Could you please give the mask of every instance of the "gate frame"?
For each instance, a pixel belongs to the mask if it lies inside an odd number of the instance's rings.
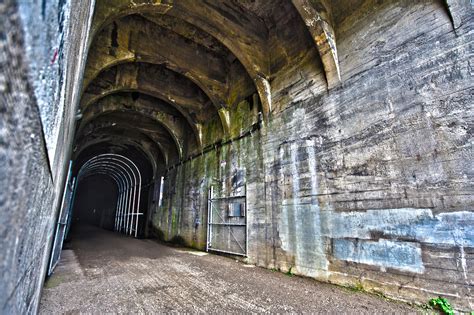
[[[58,216],[54,233],[53,245],[51,251],[48,268],[47,275],[50,277],[60,260],[62,249],[64,241],[68,227],[69,218],[71,214],[73,206],[72,203],[76,185],[77,183],[77,178],[72,176],[72,161],[70,161],[68,173],[64,189],[59,216]],[[57,257],[55,257],[55,252],[59,246],[59,249]],[[64,230],[59,240],[61,229],[65,229]],[[68,190],[70,190],[69,197],[68,194]],[[63,223],[63,216],[65,216]],[[67,197],[70,200],[66,200]]]
[[[249,213],[247,198],[247,184],[245,184],[244,189],[244,195],[223,197],[214,197],[214,190],[212,185],[210,186],[208,196],[208,205],[207,228],[206,252],[212,251],[217,252],[240,256],[248,257],[248,221],[248,211]],[[212,234],[212,230],[211,226],[216,224],[212,222],[212,205],[213,201],[222,200],[226,200],[239,199],[242,198],[246,201],[244,202],[245,208],[245,253],[237,253],[235,252],[212,248],[211,246]],[[236,224],[227,224],[219,224],[230,227]]]

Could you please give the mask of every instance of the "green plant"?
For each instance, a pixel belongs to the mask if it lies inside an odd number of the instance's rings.
[[[292,271],[292,267],[293,268],[291,265],[289,269],[286,273],[286,275],[290,276],[290,277],[294,275]]]
[[[352,291],[357,292],[365,291],[364,290],[364,288],[361,282],[357,282],[355,285],[351,285],[347,287]]]
[[[454,313],[452,306],[450,304],[447,299],[440,297],[436,298],[434,298],[429,301],[429,304],[435,309],[437,309],[443,312],[444,314],[453,315]]]

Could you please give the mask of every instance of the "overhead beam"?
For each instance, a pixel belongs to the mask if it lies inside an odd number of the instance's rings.
[[[95,9],[100,12],[94,19],[92,30],[94,37],[96,32],[102,31],[109,24],[121,17],[139,12],[144,13],[148,19],[153,20],[152,14],[172,16],[209,34],[229,50],[241,63],[254,83],[262,83],[256,89],[264,104],[264,116],[268,117],[271,110],[271,92],[269,80],[270,74],[270,54],[268,48],[269,31],[262,18],[250,11],[243,11],[238,5],[231,6],[221,1],[209,2],[202,1],[198,3],[194,0],[166,1],[155,1],[151,3],[145,0],[128,1],[124,0],[118,0],[113,3],[114,9],[109,9],[102,3]],[[230,104],[222,103],[224,108]],[[167,24],[156,21],[160,25]],[[113,0],[104,0],[108,3]],[[211,94],[211,99],[215,100]]]
[[[81,155],[85,151],[92,146],[103,143],[109,143],[109,149],[113,151],[115,147],[122,147],[128,145],[134,147],[145,154],[152,166],[154,174],[161,164],[166,164],[166,160],[161,148],[157,146],[155,142],[142,133],[136,131],[129,133],[128,131],[126,135],[117,132],[117,127],[108,131],[102,128],[100,136],[96,137],[84,137],[76,138],[76,145],[74,149],[72,159],[77,160]]]
[[[335,34],[334,29],[330,20],[327,6],[320,0],[292,0],[295,7],[302,18],[310,33],[316,46],[324,67],[327,82],[329,90],[341,83],[341,78],[337,51]]]
[[[167,163],[180,159],[179,150],[169,131],[163,126],[156,123],[156,121],[142,115],[135,113],[114,113],[105,114],[90,121],[82,130],[81,134],[78,134],[78,137],[88,136],[93,137],[100,136],[100,129],[114,128],[126,130],[131,132],[136,131],[140,132],[146,135],[156,143],[162,150]]]
[[[81,133],[83,128],[93,119],[105,114],[115,112],[136,112],[155,121],[165,127],[171,134],[179,150],[181,158],[189,143],[189,134],[194,132],[190,127],[185,119],[178,113],[172,113],[157,102],[153,102],[153,98],[142,98],[134,99],[131,94],[125,95],[112,94],[103,98],[92,106],[89,107],[84,113],[77,132]],[[196,141],[199,138],[195,137]]]

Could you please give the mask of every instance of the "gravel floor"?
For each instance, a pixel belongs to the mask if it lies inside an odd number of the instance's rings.
[[[40,314],[75,313],[123,313],[200,312],[265,312],[350,313],[414,313],[420,311],[402,303],[390,302],[378,297],[299,277],[291,277],[284,274],[244,264],[229,258],[190,250],[168,247],[151,240],[138,240],[107,231],[89,227],[83,228],[73,234],[73,241],[69,245],[70,249],[63,250],[61,260],[54,274],[45,284],[40,307]]]

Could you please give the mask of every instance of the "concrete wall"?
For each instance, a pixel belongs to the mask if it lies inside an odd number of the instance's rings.
[[[472,309],[474,237],[472,146],[472,66],[473,12],[468,0],[376,1],[368,0],[352,14],[336,24],[335,29],[343,84],[329,90],[320,66],[299,58],[271,78],[273,112],[262,128],[237,140],[256,121],[258,104],[241,103],[231,113],[232,141],[167,171],[163,206],[154,209],[153,225],[166,240],[179,239],[196,248],[204,248],[206,243],[207,189],[213,184],[217,196],[241,194],[246,184],[250,239],[248,260],[257,265],[291,272],[338,284],[359,286],[397,298],[422,302],[439,295],[448,296],[459,309]],[[2,313],[35,313],[46,269],[54,226],[61,197],[69,158],[89,30],[93,1],[19,1],[5,0],[0,5],[0,188],[0,265],[0,308]],[[214,140],[218,122],[214,121],[204,126],[206,143]],[[272,30],[285,36],[291,33]]]
[[[325,78],[316,65],[301,62],[286,73],[276,74],[272,84],[272,102],[275,108],[270,119],[259,132],[216,149],[169,171],[166,175],[163,206],[154,211],[154,226],[165,239],[179,239],[196,248],[206,248],[207,190],[212,184],[220,196],[236,195],[241,189],[234,179],[241,176],[247,186],[248,212],[250,239],[248,260],[257,265],[291,272],[338,284],[356,286],[403,300],[423,302],[439,295],[447,296],[460,309],[473,309],[474,234],[472,146],[473,87],[472,68],[473,13],[469,3],[453,13],[459,23],[454,23],[443,1],[367,1],[354,14],[337,25],[336,34],[343,85],[327,91]],[[242,111],[253,111],[246,102],[230,115],[237,133],[248,127],[248,122],[239,122]]]
[[[35,313],[47,265],[53,231],[64,184],[71,147],[74,116],[77,106],[77,96],[80,89],[79,81],[84,65],[84,54],[93,5],[93,1],[17,1],[5,0],[0,5],[0,169],[0,252],[2,256],[0,260],[0,313]]]

